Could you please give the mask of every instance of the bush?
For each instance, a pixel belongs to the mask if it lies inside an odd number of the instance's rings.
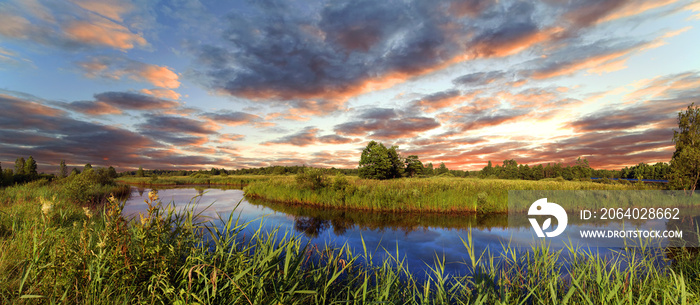
[[[339,172],[340,173],[337,173],[333,180],[332,186],[334,190],[339,191],[343,190],[343,191],[348,187],[349,183],[345,175]]]
[[[313,168],[309,168],[301,172],[296,175],[295,179],[297,183],[300,188],[315,190],[321,189],[327,186],[327,181],[321,170]]]

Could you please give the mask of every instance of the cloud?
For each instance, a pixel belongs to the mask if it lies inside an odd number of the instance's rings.
[[[434,112],[443,108],[451,106],[463,102],[464,98],[461,95],[460,91],[455,89],[438,92],[427,95],[418,100],[416,100],[411,103],[411,107],[415,107],[427,112]]]
[[[144,63],[123,57],[115,56],[94,56],[87,60],[76,63],[84,72],[85,76],[92,78],[99,77],[109,79],[119,80],[125,77],[136,81],[147,82],[157,87],[168,89],[174,89],[180,86],[179,76],[167,67],[149,64]],[[151,91],[152,92],[169,95],[171,97],[178,94],[170,90],[166,91],[155,91]]]
[[[268,141],[261,143],[262,145],[283,144],[298,146],[306,146],[320,143],[329,144],[345,144],[357,141],[356,140],[333,134],[330,135],[318,136],[319,129],[314,127],[309,126],[294,134],[282,137],[275,140]]]
[[[221,134],[220,136],[219,134],[218,141],[221,143],[235,141],[241,141],[245,139],[245,135],[237,134]]]
[[[129,22],[132,15],[137,16],[132,10],[132,6],[127,3],[87,1],[79,1],[77,5],[66,2],[56,3],[45,5],[36,1],[25,1],[27,2],[7,3],[0,10],[0,18],[4,21],[0,26],[0,35],[10,39],[33,42],[66,50],[84,49],[98,47],[106,47],[121,50],[128,50],[137,47],[146,47],[148,43],[141,33],[135,32],[125,24],[134,24]]]
[[[215,92],[266,102],[290,106],[287,101],[299,101],[331,104],[325,111],[310,111],[308,115],[323,115],[329,109],[341,109],[347,99],[365,92],[387,88],[412,78],[443,69],[455,63],[477,58],[506,56],[515,54],[557,38],[562,29],[536,23],[534,6],[526,2],[500,6],[488,1],[471,1],[437,5],[411,1],[401,2],[354,1],[304,5],[272,1],[269,5],[258,3],[250,7],[251,13],[234,12],[227,19],[220,40],[208,42],[192,49],[198,59],[198,64],[191,76]],[[460,17],[473,15],[475,20]],[[291,113],[291,117],[304,115]]]
[[[141,111],[154,110],[166,110],[178,107],[179,103],[173,101],[161,99],[137,93],[125,92],[105,92],[94,95],[95,101],[78,101],[61,105],[68,109],[82,113],[92,115],[98,115],[121,114],[125,110],[137,110]]]
[[[65,111],[43,105],[35,101],[2,94],[0,98],[0,105],[4,110],[0,115],[0,125],[4,126],[0,134],[0,138],[4,139],[0,145],[0,157],[3,161],[13,160],[19,156],[33,155],[40,162],[46,162],[56,164],[63,158],[71,163],[114,164],[121,164],[130,166],[140,163],[143,159],[148,157],[145,152],[150,149],[160,149],[162,145],[137,133],[125,129],[72,119]]]
[[[275,124],[269,122],[265,122],[262,117],[256,115],[243,112],[222,111],[215,113],[204,113],[202,116],[213,122],[230,126],[237,126],[250,124],[259,127],[268,127]]]
[[[192,135],[207,135],[216,134],[218,129],[218,125],[207,122],[191,119],[190,118],[169,116],[153,115],[148,115],[145,122],[137,125],[138,129],[142,131],[168,133],[180,133]]]
[[[464,75],[457,78],[453,80],[454,85],[475,86],[483,86],[488,85],[498,80],[503,79],[507,74],[503,71],[490,71],[486,72],[477,72]]]
[[[181,96],[181,94],[169,89],[153,88],[155,89],[143,89],[139,92],[146,94],[151,95],[158,98],[175,100],[179,100]]]
[[[415,136],[420,133],[437,128],[441,125],[434,118],[413,116],[409,113],[399,113],[392,109],[380,108],[374,108],[363,111],[357,118],[360,120],[339,124],[334,127],[334,131],[338,134],[352,136],[364,136],[376,139],[397,139],[411,137]]]

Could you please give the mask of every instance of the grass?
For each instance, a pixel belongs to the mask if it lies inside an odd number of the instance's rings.
[[[241,233],[246,225],[233,217],[218,227],[206,226],[190,211],[175,215],[172,205],[164,205],[155,193],[149,194],[149,212],[134,220],[124,219],[120,213],[122,203],[113,199],[100,208],[86,208],[68,198],[62,185],[44,183],[10,187],[0,191],[0,304],[40,303],[101,304],[333,304],[341,303],[442,304],[692,304],[700,302],[700,258],[680,250],[671,264],[663,264],[663,254],[640,249],[624,250],[608,257],[571,248],[555,252],[542,243],[523,253],[506,245],[498,254],[476,252],[470,233],[464,240],[464,261],[470,272],[464,275],[445,274],[445,259],[438,256],[429,265],[431,270],[426,277],[411,273],[400,252],[387,250],[384,261],[374,264],[371,251],[304,244],[286,232],[257,230],[253,235],[245,236]]]
[[[152,186],[196,185],[223,185],[241,187],[245,186],[253,182],[261,182],[268,181],[277,177],[285,177],[283,176],[244,175],[232,175],[230,176],[218,175],[198,174],[200,173],[188,176],[159,176],[145,177],[125,176],[117,178],[116,181],[122,183],[135,185]]]
[[[559,181],[554,179],[543,181],[436,177],[430,178],[408,178],[388,180],[370,180],[353,177],[344,177],[345,183],[328,182],[322,187],[311,188],[297,183],[294,177],[281,176],[264,181],[253,182],[244,188],[247,196],[279,202],[327,207],[394,212],[436,212],[459,213],[508,213],[508,190],[643,190],[655,188],[654,186],[639,184],[603,184],[586,181]]]

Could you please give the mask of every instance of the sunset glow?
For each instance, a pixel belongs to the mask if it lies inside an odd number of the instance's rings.
[[[697,1],[562,1],[524,2],[486,0],[444,1],[272,1],[230,2],[190,0],[160,3],[123,0],[26,1],[12,0],[0,4],[0,160],[8,169],[17,157],[32,155],[42,172],[55,172],[61,159],[71,166],[114,166],[117,170],[148,169],[231,169],[280,165],[298,165],[349,168],[357,167],[361,150],[371,140],[398,146],[402,156],[417,154],[422,162],[445,163],[449,169],[478,170],[490,160],[497,164],[508,158],[527,165],[555,162],[571,164],[579,157],[587,158],[593,168],[617,169],[639,163],[669,162],[673,153],[672,137],[678,112],[700,99],[700,10]]]

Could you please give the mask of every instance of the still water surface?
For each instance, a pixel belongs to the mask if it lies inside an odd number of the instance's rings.
[[[436,257],[445,258],[447,272],[454,274],[465,274],[468,270],[468,254],[462,240],[467,240],[470,231],[477,255],[485,251],[498,256],[508,243],[522,251],[530,250],[534,233],[529,224],[508,225],[508,214],[481,216],[469,215],[413,214],[399,214],[312,208],[286,205],[245,198],[242,189],[190,188],[159,189],[159,197],[163,203],[173,202],[177,208],[184,208],[190,202],[194,204],[196,211],[201,211],[203,216],[209,217],[214,225],[221,226],[230,216],[239,217],[242,222],[251,222],[246,229],[250,233],[262,226],[263,230],[270,230],[279,227],[281,233],[288,232],[321,248],[326,244],[339,247],[346,244],[357,253],[362,253],[362,239],[369,250],[375,253],[377,263],[389,252],[394,256],[398,248],[399,257],[404,260],[411,271],[427,270],[427,266],[433,266]],[[133,188],[131,197],[124,206],[123,214],[132,217],[147,209],[146,200],[150,189]],[[620,248],[594,248],[605,255]],[[563,244],[550,244],[553,250],[562,249]],[[571,223],[571,227],[580,226]]]

